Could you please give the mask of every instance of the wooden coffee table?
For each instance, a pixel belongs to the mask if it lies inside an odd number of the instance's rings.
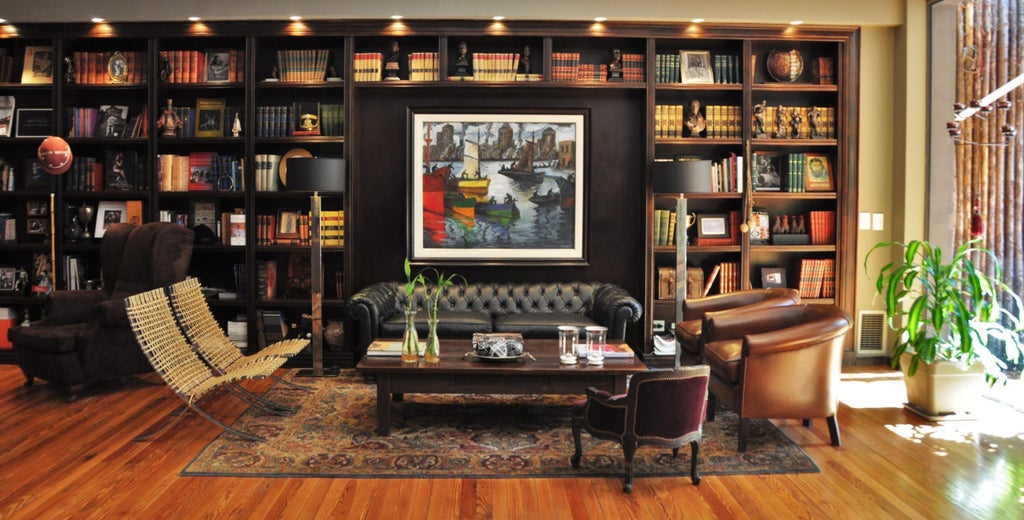
[[[441,362],[430,365],[421,359],[416,363],[403,363],[398,356],[364,356],[356,367],[362,373],[375,375],[377,383],[377,399],[378,435],[390,435],[390,418],[392,397],[399,402],[404,393],[446,394],[467,393],[498,394],[584,394],[587,387],[592,386],[617,394],[625,392],[628,375],[648,370],[637,356],[626,358],[605,358],[603,366],[588,365],[584,360],[576,365],[563,365],[558,361],[557,340],[526,340],[526,352],[530,355],[511,361],[487,361],[465,355],[472,351],[471,340],[441,340]]]

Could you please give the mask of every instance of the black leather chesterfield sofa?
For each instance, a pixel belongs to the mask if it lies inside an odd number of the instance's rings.
[[[621,287],[607,282],[571,282],[519,283],[473,283],[448,287],[439,304],[438,336],[451,339],[470,338],[474,332],[520,332],[524,338],[557,338],[557,325],[600,325],[608,327],[608,338],[624,340],[627,324],[639,320],[642,310],[640,303]],[[400,338],[406,326],[404,282],[382,282],[364,288],[351,297],[349,308],[356,323],[358,334],[357,359],[372,341],[378,338]],[[418,286],[413,296],[417,331],[423,339],[427,333],[426,310],[427,295],[433,293],[433,287],[429,287],[429,293]]]

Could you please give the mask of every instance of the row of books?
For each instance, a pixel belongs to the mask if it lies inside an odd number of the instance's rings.
[[[677,219],[677,214],[674,210],[660,209],[656,209],[654,213],[654,246],[672,246],[676,244],[675,232]]]
[[[231,49],[203,50],[178,50],[160,51],[159,56],[166,75],[164,81],[171,83],[237,82],[244,81],[245,55],[244,50]]]
[[[321,243],[325,246],[343,246],[345,236],[344,229],[345,227],[344,210],[321,210]]]
[[[597,76],[596,72],[603,69],[605,74],[595,81],[607,81],[607,63],[600,66],[594,65],[581,65],[581,55],[577,52],[552,52],[552,81],[566,82],[583,81],[585,77],[589,77],[588,81],[594,81]],[[644,54],[622,53],[622,69],[623,81],[630,82],[644,82]]]
[[[815,138],[832,139],[836,138],[835,131],[835,107],[829,107],[785,106],[781,105],[774,106],[766,105],[764,108],[763,119],[766,137],[778,139],[798,138],[807,139]]]
[[[712,78],[715,84],[742,84],[741,63],[740,55],[724,55],[716,54],[712,57]],[[680,52],[671,54],[656,54],[655,81],[662,84],[677,84],[685,82],[682,73]]]
[[[328,49],[305,49],[301,50],[280,50],[276,53],[280,82],[306,82],[313,81],[317,82],[325,80],[330,52]]]
[[[703,116],[705,125],[704,131],[695,132],[687,125],[688,111],[684,105],[656,105],[655,116],[655,138],[707,137],[712,138],[738,138],[742,136],[742,111],[740,106],[726,105],[709,105],[705,107]]]
[[[299,135],[316,135],[339,136],[343,135],[344,123],[344,104],[321,104],[317,102],[296,102],[291,105],[265,106],[257,106],[257,118],[256,137],[283,137]]]
[[[158,155],[158,170],[157,175],[160,191],[244,191],[244,160],[231,155],[222,155],[215,152],[193,152],[188,155],[164,154]]]
[[[407,56],[409,75],[409,80],[414,81],[437,81],[440,79],[439,68],[439,60],[437,52],[412,52]]]
[[[15,181],[16,175],[15,168],[10,163],[3,159],[0,159],[0,192],[7,191],[15,191],[16,182]]]
[[[146,51],[118,51],[123,58],[125,67],[123,80],[114,79],[109,68],[110,61],[115,53],[111,51],[74,51],[71,56],[73,69],[75,73],[75,82],[79,84],[108,84],[117,83],[140,84],[145,83],[148,71]]]
[[[261,214],[256,216],[257,245],[308,245],[310,241],[310,218],[308,214],[297,213],[286,216],[282,214]]]
[[[519,67],[520,53],[498,53],[494,52],[480,53],[476,52],[472,54],[472,69],[474,80],[479,81],[514,81]]]
[[[148,107],[143,107],[141,111],[129,119],[129,107],[125,105],[101,105],[97,108],[91,107],[71,107],[67,109],[69,125],[68,137],[102,137],[107,138],[146,137],[148,133]]]
[[[796,261],[796,268],[798,275],[797,287],[801,298],[835,298],[835,260],[831,258],[817,259],[802,258]]]
[[[724,294],[738,291],[740,279],[739,272],[739,262],[729,261],[717,263],[708,275],[702,289],[702,296],[709,296],[717,281],[718,289],[718,294]]]
[[[811,245],[831,245],[836,243],[836,224],[835,211],[827,210],[817,210],[809,212],[809,229]]]
[[[357,82],[380,81],[383,65],[383,54],[379,52],[357,52],[353,54],[353,79]]]
[[[62,259],[64,278],[64,288],[67,290],[78,290],[86,288],[86,281],[88,278],[88,259],[78,255],[63,255]]]
[[[66,190],[76,192],[130,191],[147,189],[148,185],[146,171],[146,162],[141,152],[130,150],[109,150],[104,153],[102,161],[95,157],[75,157],[69,170],[63,175]]]
[[[279,173],[279,169],[282,156],[275,154],[255,154],[255,185],[257,191],[280,191],[281,187]]]
[[[8,83],[12,81],[14,64],[14,60],[13,56],[7,55],[7,48],[0,48],[0,83]]]
[[[830,159],[827,154],[795,152],[778,154],[773,152],[755,151],[752,155],[752,182],[754,191],[782,191],[799,193],[804,192],[835,191]]]

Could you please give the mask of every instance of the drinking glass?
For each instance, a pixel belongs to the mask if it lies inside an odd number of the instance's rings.
[[[558,333],[560,361],[564,364],[577,364],[577,349],[579,328],[574,326],[558,326]]]
[[[603,364],[604,358],[604,346],[606,345],[607,327],[599,326],[589,326],[585,328],[587,351],[587,360],[589,364],[599,365]]]

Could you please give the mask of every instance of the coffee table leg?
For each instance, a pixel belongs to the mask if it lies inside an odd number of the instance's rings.
[[[390,374],[378,374],[377,379],[377,412],[378,424],[377,433],[381,436],[388,436],[390,433],[390,413],[391,407],[390,402],[391,398],[390,385]]]

